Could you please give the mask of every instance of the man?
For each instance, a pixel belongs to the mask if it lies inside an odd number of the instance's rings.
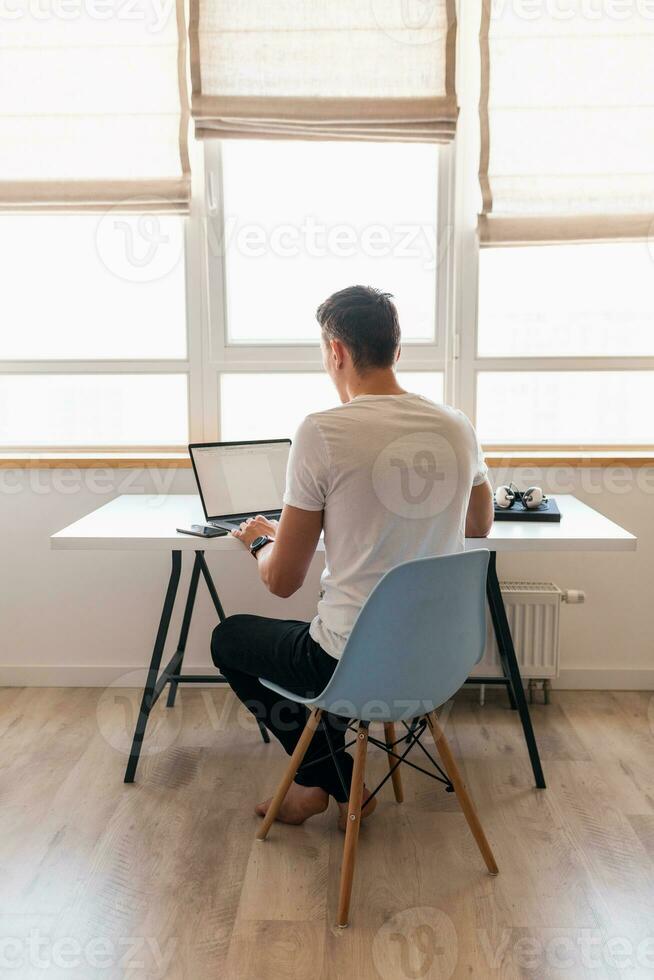
[[[400,330],[396,308],[390,295],[368,287],[354,286],[333,294],[318,309],[324,367],[337,389],[341,406],[308,416],[298,429],[290,454],[283,510],[279,524],[259,516],[244,522],[234,534],[247,547],[253,546],[261,580],[274,595],[288,598],[302,586],[323,529],[326,562],[317,614],[311,624],[245,615],[231,616],[215,629],[212,639],[212,658],[242,702],[264,722],[290,755],[308,717],[305,708],[280,697],[258,683],[262,676],[304,697],[315,696],[325,688],[338,662],[357,615],[374,586],[387,571],[405,560],[463,551],[465,536],[487,536],[493,521],[492,493],[474,429],[462,413],[402,390],[394,370],[400,351]],[[347,794],[330,756],[326,735],[319,728],[277,819],[296,825],[327,808],[330,795],[338,801],[342,828],[347,810]],[[334,749],[344,745],[344,723],[325,715]],[[350,786],[353,759],[345,752],[339,753],[342,778]],[[260,816],[265,815],[270,800],[255,807]],[[375,800],[364,811],[371,814]]]

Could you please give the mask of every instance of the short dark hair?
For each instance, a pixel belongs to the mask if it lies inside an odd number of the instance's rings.
[[[316,317],[326,339],[338,339],[349,349],[355,369],[363,374],[369,369],[390,367],[394,364],[401,338],[397,310],[391,294],[368,286],[355,285],[334,293],[317,308]]]

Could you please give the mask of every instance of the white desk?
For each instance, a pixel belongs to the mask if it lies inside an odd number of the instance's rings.
[[[173,707],[178,683],[222,680],[215,675],[198,677],[180,674],[200,574],[204,576],[219,618],[225,618],[222,606],[204,557],[206,551],[239,551],[250,560],[241,543],[229,536],[206,540],[177,533],[176,528],[202,522],[204,518],[199,498],[195,495],[173,495],[161,496],[133,494],[119,497],[52,536],[51,548],[65,550],[139,550],[172,552],[172,567],[125,778],[126,782],[133,782],[149,712],[166,685],[170,684],[167,705]],[[468,550],[484,547],[491,550],[487,587],[489,607],[504,673],[501,683],[505,684],[512,706],[519,711],[537,786],[544,789],[545,782],[496,572],[495,552],[612,551],[632,551],[636,549],[636,537],[571,495],[556,495],[562,516],[561,523],[496,522],[487,540],[470,539],[465,543]],[[165,668],[159,671],[180,577],[182,552],[195,553],[180,636],[176,651]],[[471,683],[498,682],[494,679],[475,677]]]
[[[119,496],[51,537],[51,546],[55,549],[78,550],[114,550],[197,551],[201,540],[204,551],[243,550],[242,544],[230,537],[203,540],[176,532],[175,528],[205,522],[200,501],[196,495],[169,495],[165,496],[135,494]],[[467,548],[487,547],[498,552],[557,551],[623,551],[636,549],[636,537],[571,495],[557,495],[556,499],[562,514],[561,523],[497,522],[482,545],[478,538],[467,541]]]

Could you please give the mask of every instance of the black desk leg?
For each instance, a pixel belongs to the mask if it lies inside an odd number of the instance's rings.
[[[500,661],[502,669],[506,682],[506,689],[508,696],[510,706],[512,710],[517,710],[518,706],[513,691],[513,686],[507,662],[505,657],[500,656]]]
[[[214,583],[204,557],[204,552],[198,552],[200,559],[200,567],[215,608],[220,622],[222,622],[226,617]]]
[[[185,649],[193,611],[201,569],[201,565],[204,552],[196,551],[189,587],[177,650],[176,673],[181,675]],[[167,707],[174,707],[179,682],[171,679],[167,700]]]
[[[519,713],[537,788],[545,789],[546,785],[519,669],[496,570],[496,553],[491,551],[487,579],[487,597],[502,667],[508,682],[507,686]]]
[[[142,697],[139,714],[135,730],[129,759],[124,779],[125,783],[132,783],[134,780],[142,743],[150,710],[153,703],[157,679],[178,587],[181,569],[181,551],[173,551],[171,572],[160,620],[146,682]]]

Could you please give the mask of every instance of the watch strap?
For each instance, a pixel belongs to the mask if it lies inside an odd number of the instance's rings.
[[[250,552],[255,558],[259,550],[260,550],[273,540],[268,535],[261,535],[254,540],[250,546]]]

